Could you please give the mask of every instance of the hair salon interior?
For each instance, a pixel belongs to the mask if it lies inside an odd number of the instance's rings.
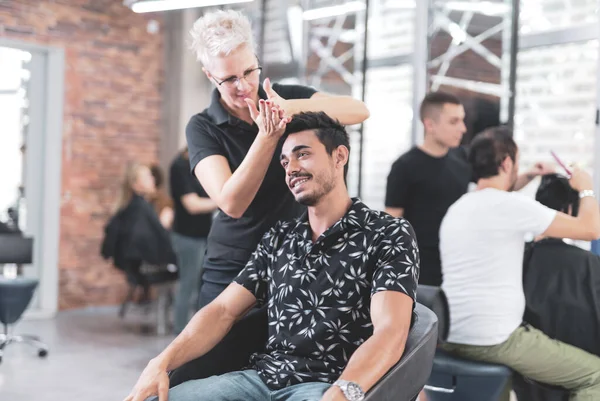
[[[600,187],[600,0],[0,0],[0,345],[0,401],[116,400],[141,401],[158,393],[144,392],[143,374],[184,328],[200,306],[201,258],[223,251],[210,237],[218,224],[237,224],[210,190],[195,189],[199,150],[189,140],[192,117],[207,109],[220,126],[244,123],[227,114],[230,108],[210,106],[216,95],[256,78],[269,96],[289,84],[294,96],[309,98],[315,90],[368,107],[368,118],[346,119],[350,152],[346,191],[375,211],[400,210],[415,228],[420,247],[419,216],[410,219],[411,191],[420,188],[416,178],[392,179],[405,156],[416,158],[436,122],[428,113],[456,106],[464,107],[464,125],[459,134],[462,163],[478,162],[473,154],[503,135],[518,146],[518,156],[509,150],[495,161],[494,171],[516,171],[516,164],[528,177],[518,192],[524,210],[519,220],[544,234],[548,214],[532,207],[535,200],[567,214],[592,214],[588,201]],[[371,382],[359,374],[353,357],[341,377],[322,397],[286,398],[274,390],[270,399],[444,401],[541,400],[592,400],[600,389],[600,298],[600,245],[589,236],[565,235],[550,252],[547,241],[530,249],[525,237],[516,276],[520,294],[501,293],[488,313],[502,315],[514,299],[522,299],[523,324],[498,344],[473,341],[491,351],[483,357],[460,342],[452,326],[459,295],[478,292],[473,273],[462,287],[451,279],[453,249],[465,232],[449,228],[450,215],[440,230],[444,285],[419,286],[408,338],[396,360]],[[213,71],[195,46],[205,38],[194,23],[217,10],[237,10],[249,21],[257,63],[235,69],[228,77]],[[547,356],[569,354],[571,370],[553,371],[555,360],[534,368],[522,359],[536,359],[521,330],[560,340],[565,349],[548,347]],[[159,262],[124,267],[113,249],[119,235],[137,230],[144,234],[138,247]],[[172,385],[225,372],[216,357],[217,373],[203,368],[171,375]],[[312,305],[292,316],[269,317],[269,330],[279,330],[308,313]],[[203,211],[203,219],[171,224],[191,204]],[[335,346],[315,338],[326,364],[336,359]],[[201,401],[203,394],[171,391],[169,400]],[[521,360],[496,347],[521,340]],[[413,196],[435,210],[435,190]],[[144,223],[128,224],[123,210],[149,217]],[[192,275],[177,268],[186,256],[198,265]],[[404,173],[422,180],[429,176],[414,168]],[[342,339],[351,332],[332,323],[331,327]],[[578,171],[587,171],[593,178],[588,189]],[[425,108],[424,96],[436,92],[442,93]],[[283,186],[284,176],[277,153],[275,163]],[[220,129],[209,135],[246,135],[242,131],[232,134]],[[333,284],[320,297],[342,290]],[[473,239],[473,252],[487,246]],[[537,214],[544,223],[526,223]],[[507,127],[502,133],[488,131],[498,126]],[[234,20],[232,26],[243,30],[244,24]],[[143,204],[129,210],[138,197]],[[482,279],[492,282],[498,271]]]

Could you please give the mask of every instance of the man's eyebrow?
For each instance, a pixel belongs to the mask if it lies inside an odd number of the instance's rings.
[[[310,149],[310,146],[306,145],[296,145],[291,151],[291,153],[295,153],[301,150],[306,149]],[[283,153],[281,153],[280,157],[280,161],[281,160],[288,157]]]

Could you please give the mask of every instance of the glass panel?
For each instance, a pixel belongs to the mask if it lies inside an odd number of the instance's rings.
[[[487,2],[451,1],[439,1],[433,1],[430,13],[431,23],[429,30],[429,51],[428,72],[430,80],[429,90],[434,91],[441,90],[452,93],[459,97],[465,106],[467,117],[467,133],[464,137],[464,142],[468,143],[472,137],[486,127],[498,125],[502,108],[504,123],[507,119],[508,110],[511,49],[511,36],[512,2],[508,0],[496,0]],[[487,110],[494,110],[494,115],[487,113],[483,115],[480,109],[484,105]]]
[[[408,0],[376,0],[370,2],[368,49],[368,56],[370,60],[413,53],[414,34],[415,26],[415,5],[414,1]]]
[[[537,161],[553,161],[549,151],[554,149],[565,162],[576,162],[582,164],[585,168],[592,169],[594,160],[594,148],[597,74],[598,58],[598,40],[585,43],[576,43],[551,46],[521,51],[518,57],[517,90],[517,101],[515,117],[515,137],[521,149],[521,169],[527,169]]]
[[[28,90],[31,74],[28,66],[32,57],[31,53],[16,49],[0,47],[0,126],[2,130],[0,137],[0,186],[0,221],[14,227],[18,226],[22,230],[26,229],[26,215],[24,194],[25,182],[25,169],[26,141],[28,122],[28,109],[29,105]]]
[[[521,0],[520,31],[523,34],[555,30],[583,24],[593,23],[597,23],[599,19],[598,0]]]
[[[413,69],[412,65],[403,65],[396,67],[377,68],[369,71],[367,75],[366,102],[369,106],[371,114],[365,125],[364,136],[362,197],[366,204],[372,208],[383,210],[384,206],[387,177],[392,164],[399,156],[410,148],[410,137],[413,116],[412,105],[412,77]]]

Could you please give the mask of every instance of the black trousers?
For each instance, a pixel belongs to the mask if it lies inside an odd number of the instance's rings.
[[[235,324],[225,338],[210,351],[203,356],[187,363],[171,372],[170,379],[170,388],[186,381],[209,377],[243,369],[249,365],[250,356],[254,353],[264,351],[268,337],[268,329],[267,312],[266,305],[262,308],[256,308],[252,310],[242,319]],[[225,289],[226,285],[204,282],[200,292],[200,302],[202,307],[209,303]]]

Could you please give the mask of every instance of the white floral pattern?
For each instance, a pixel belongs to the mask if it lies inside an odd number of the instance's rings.
[[[246,267],[235,280],[254,294],[260,305],[268,303],[269,337],[265,354],[257,354],[252,357],[252,364],[266,384],[275,389],[305,382],[333,382],[339,377],[355,350],[372,335],[373,329],[370,314],[370,297],[378,291],[399,291],[415,299],[419,272],[419,256],[414,232],[407,220],[394,218],[382,212],[372,210],[355,198],[351,207],[344,217],[330,228],[313,243],[306,215],[292,222],[280,222],[264,236]]]

